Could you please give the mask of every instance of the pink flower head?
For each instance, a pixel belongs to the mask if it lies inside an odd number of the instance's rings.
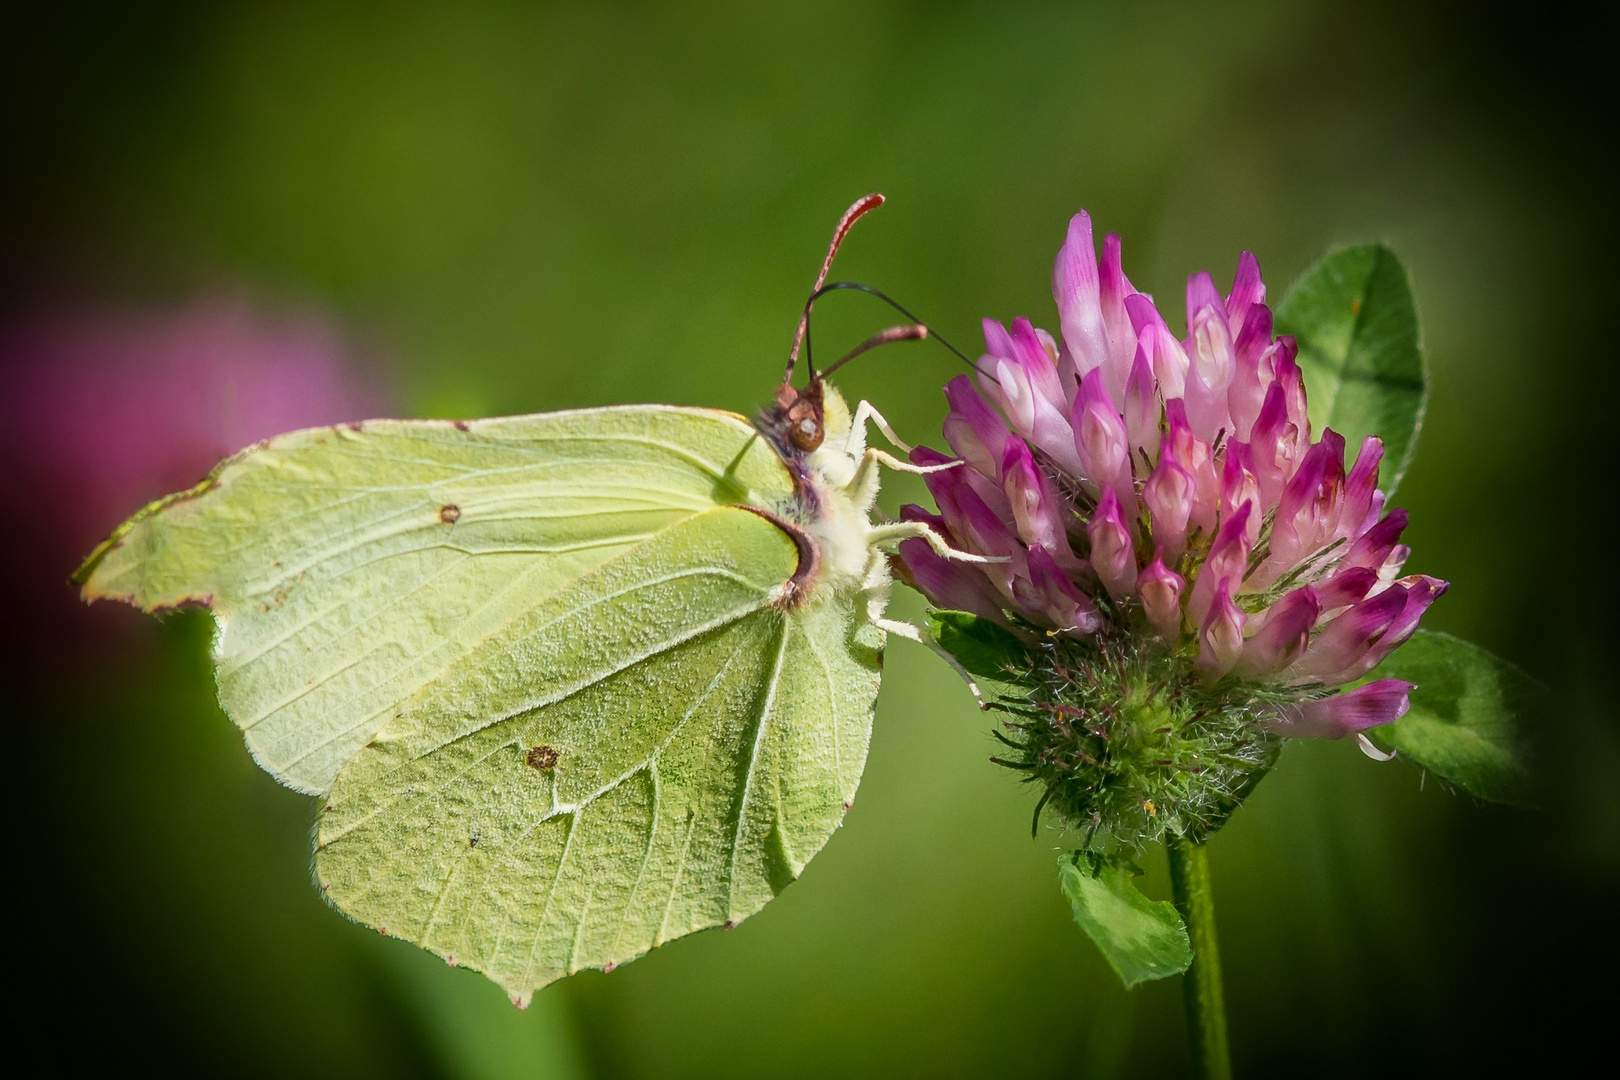
[[[977,384],[963,376],[949,383],[945,441],[969,467],[931,475],[943,540],[962,551],[1006,560],[992,564],[949,562],[918,541],[903,545],[899,558],[931,602],[1098,645],[1134,637],[1183,660],[1203,685],[1256,684],[1256,721],[1266,730],[1291,736],[1342,737],[1403,714],[1409,685],[1390,679],[1338,694],[1333,689],[1362,678],[1414,632],[1423,613],[1448,587],[1434,577],[1398,577],[1409,550],[1399,542],[1408,515],[1385,505],[1377,485],[1383,443],[1368,437],[1347,468],[1345,439],[1330,429],[1313,438],[1295,342],[1275,335],[1258,261],[1242,254],[1232,287],[1224,296],[1208,272],[1188,280],[1182,335],[1174,331],[1151,297],[1135,291],[1122,271],[1119,237],[1108,235],[1098,260],[1089,215],[1074,217],[1052,273],[1061,334],[1056,340],[1019,318],[1008,327],[989,320]],[[922,450],[917,461],[954,460]]]

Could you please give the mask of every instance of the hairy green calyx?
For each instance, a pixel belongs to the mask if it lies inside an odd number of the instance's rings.
[[[1048,810],[1067,827],[1080,831],[1086,850],[1131,852],[1160,839],[1179,837],[1200,844],[1224,823],[1275,761],[1282,741],[1259,726],[1278,696],[1261,685],[1230,679],[1204,686],[1189,658],[1125,636],[1084,641],[1040,635],[1030,643],[987,621],[963,613],[936,612],[934,619],[935,640],[977,678],[987,707],[1003,715],[995,733],[1007,750],[991,758],[1042,789],[1033,824]]]

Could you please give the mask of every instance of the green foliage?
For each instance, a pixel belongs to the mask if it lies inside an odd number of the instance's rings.
[[[1071,905],[1076,920],[1129,989],[1145,981],[1160,979],[1186,971],[1193,959],[1186,928],[1174,905],[1168,901],[1152,901],[1142,894],[1131,879],[1142,872],[1131,862],[1077,851],[1059,859],[1059,882]]]
[[[1394,252],[1380,243],[1333,250],[1304,273],[1287,292],[1276,312],[1278,332],[1294,335],[1299,345],[1299,362],[1305,378],[1311,424],[1316,431],[1329,426],[1345,437],[1352,456],[1366,435],[1382,437],[1385,447],[1380,486],[1392,496],[1410,465],[1427,404],[1427,373],[1420,345],[1417,310],[1405,270]]]
[[[1410,710],[1402,719],[1378,729],[1374,733],[1408,759],[1479,798],[1504,804],[1529,806],[1533,798],[1533,776],[1519,718],[1537,715],[1546,696],[1546,688],[1515,666],[1470,643],[1447,634],[1422,630],[1388,657],[1369,678],[1399,678],[1415,683]]]
[[[221,701],[263,767],[288,785],[327,796],[318,828],[316,872],[325,897],[358,920],[490,976],[522,1005],[537,987],[583,968],[610,968],[685,933],[744,920],[795,878],[841,822],[865,766],[882,640],[856,587],[826,587],[799,608],[777,603],[800,561],[795,541],[773,522],[730,503],[780,510],[795,490],[787,469],[739,416],[650,405],[470,422],[390,421],[295,432],[237,454],[197,488],[147,507],[92,556],[79,573],[87,597],[122,599],[149,611],[200,603],[217,618],[214,657]]]

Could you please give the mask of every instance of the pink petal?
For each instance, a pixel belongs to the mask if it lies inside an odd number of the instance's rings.
[[[991,479],[999,479],[999,465],[1008,433],[1005,424],[976,389],[968,375],[959,375],[949,381],[944,388],[950,410],[944,424],[944,437],[954,452],[982,475]]]
[[[1091,565],[1108,592],[1114,599],[1122,601],[1132,596],[1138,574],[1131,535],[1121,516],[1119,502],[1112,488],[1105,490],[1088,526]]]
[[[1099,275],[1090,217],[1084,210],[1071,218],[1066,241],[1060,250],[1053,270],[1053,295],[1059,311],[1063,340],[1080,376],[1101,365],[1107,359],[1107,343],[1099,292]]]
[[[1345,481],[1343,506],[1333,535],[1335,539],[1354,540],[1366,530],[1368,516],[1373,510],[1379,468],[1383,453],[1383,442],[1375,436],[1369,436],[1364,439],[1355,464]]]
[[[1141,346],[1153,370],[1165,400],[1184,397],[1186,379],[1190,361],[1180,344],[1166,326],[1149,297],[1139,293],[1126,298],[1125,305]]]
[[[1012,439],[1007,442],[1002,463],[1003,486],[1020,536],[1029,546],[1042,545],[1062,565],[1077,569],[1080,561],[1073,553],[1067,541],[1066,526],[1060,501],[1050,482],[1038,468],[1028,447],[1022,440]]]
[[[1306,391],[1302,374],[1297,364],[1297,347],[1293,338],[1286,336],[1277,341],[1279,349],[1276,365],[1276,383],[1283,388],[1289,422],[1298,430],[1302,444],[1309,442],[1311,429],[1307,409]]]
[[[1194,483],[1193,508],[1190,520],[1191,527],[1213,532],[1218,515],[1220,487],[1214,468],[1209,444],[1197,438],[1188,425],[1182,401],[1173,399],[1165,402],[1166,428],[1161,441],[1161,456],[1170,455],[1192,478]]]
[[[1055,365],[1057,354],[1047,352],[1046,343],[1051,340],[1049,335],[1043,341],[1041,332],[1037,331],[1028,319],[1020,317],[1014,320],[1011,338],[1018,360],[1028,373],[1032,385],[1055,407],[1061,410],[1067,405],[1069,398],[1063,391]]]
[[[1398,541],[1408,522],[1408,513],[1404,509],[1394,508],[1385,517],[1363,533],[1352,545],[1341,561],[1341,567],[1367,567],[1375,570],[1381,567],[1398,546]]]
[[[899,544],[898,553],[917,588],[934,606],[945,609],[966,611],[1006,625],[1007,619],[1002,610],[1001,598],[984,574],[970,566],[940,557],[924,539],[912,538]]]
[[[1188,599],[1188,615],[1194,625],[1203,625],[1214,602],[1217,588],[1224,582],[1241,583],[1246,572],[1250,551],[1248,535],[1248,520],[1254,511],[1253,503],[1247,503],[1223,522],[1204,564],[1199,571]]]
[[[1262,505],[1270,508],[1276,506],[1287,483],[1292,478],[1296,465],[1295,455],[1298,444],[1298,430],[1287,420],[1287,407],[1283,388],[1274,383],[1266,392],[1264,401],[1252,428],[1249,440],[1252,460],[1260,487]]]
[[[970,553],[996,557],[1011,556],[1020,546],[1008,523],[988,507],[983,499],[965,483],[955,478],[960,469],[927,475],[925,481],[951,531]]]
[[[1228,405],[1232,420],[1232,436],[1242,440],[1248,440],[1268,390],[1275,380],[1277,352],[1270,340],[1273,325],[1271,310],[1262,304],[1256,304],[1250,307],[1234,343],[1236,366],[1233,379],[1228,391]]]
[[[1073,434],[1068,420],[1053,403],[1048,391],[1060,391],[1055,370],[1043,353],[1038,361],[1021,348],[1022,358],[997,360],[996,365],[996,382],[1002,406],[1017,433],[1027,438],[1065,470],[1078,475],[1081,469],[1073,444]]]
[[[1224,315],[1224,305],[1212,277],[1208,271],[1202,271],[1189,277],[1185,293],[1186,313],[1186,324],[1190,329],[1198,315],[1206,308],[1215,308]]]
[[[1166,568],[1161,550],[1156,552],[1154,560],[1138,577],[1137,588],[1147,620],[1161,636],[1174,641],[1179,634],[1182,617],[1180,601],[1185,588],[1185,580],[1178,574]]]
[[[1406,590],[1396,585],[1357,603],[1328,623],[1309,645],[1303,655],[1290,671],[1291,676],[1304,679],[1321,679],[1330,683],[1346,681],[1335,676],[1364,657],[1375,642],[1385,635],[1406,604]]]
[[[1330,542],[1339,517],[1344,485],[1342,438],[1328,428],[1320,442],[1311,447],[1297,471],[1284,490],[1274,518],[1268,557],[1245,586],[1252,591],[1263,590]]]
[[[1170,456],[1164,454],[1144,485],[1143,498],[1149,510],[1152,536],[1171,564],[1178,563],[1186,547],[1188,523],[1193,509],[1195,491],[1192,476]]]
[[[1236,512],[1237,508],[1246,503],[1259,504],[1259,487],[1253,468],[1248,446],[1241,441],[1229,441],[1226,446],[1221,482],[1221,496],[1220,507],[1223,520]],[[1249,542],[1251,549],[1258,539],[1262,524],[1261,515],[1255,512],[1249,516],[1248,523]]]
[[[1194,432],[1213,445],[1221,431],[1230,431],[1232,423],[1228,407],[1229,388],[1236,370],[1236,358],[1226,316],[1219,306],[1211,303],[1190,316],[1187,349],[1191,359],[1190,376],[1186,384],[1187,408]],[[1213,294],[1213,283],[1208,287]]]
[[[1410,708],[1409,695],[1416,685],[1397,679],[1382,679],[1331,697],[1284,706],[1279,711],[1277,717],[1266,725],[1273,732],[1289,737],[1338,739],[1399,719]]]
[[[1143,457],[1144,451],[1149,461],[1157,457],[1160,438],[1159,425],[1161,410],[1157,394],[1157,384],[1146,354],[1139,345],[1135,353],[1126,386],[1124,415],[1133,472],[1139,467],[1144,467]]]
[[[1101,619],[1093,602],[1077,588],[1052,556],[1043,546],[1035,545],[1029,549],[1028,562],[1031,583],[1041,595],[1045,613],[1053,626],[1057,629],[1080,635],[1093,634],[1101,625]]]
[[[1125,306],[1125,298],[1135,292],[1122,270],[1120,237],[1112,233],[1105,236],[1103,257],[1100,266],[1100,301],[1108,348],[1108,359],[1103,366],[1109,391],[1114,400],[1119,400],[1129,371],[1138,347],[1137,336]]]
[[[1272,606],[1263,628],[1245,643],[1236,666],[1237,673],[1244,676],[1268,676],[1280,672],[1296,661],[1306,648],[1311,630],[1321,612],[1321,604],[1315,590],[1306,586],[1289,593]]]
[[[1323,613],[1328,613],[1362,600],[1377,582],[1378,576],[1375,570],[1364,567],[1344,567],[1316,587]]]
[[[1241,253],[1232,289],[1226,300],[1225,309],[1234,332],[1243,325],[1253,306],[1261,304],[1265,301],[1266,291],[1256,256],[1246,251]]]
[[[1418,575],[1393,584],[1386,592],[1399,594],[1404,591],[1405,601],[1399,612],[1390,622],[1386,630],[1374,640],[1360,657],[1324,678],[1325,684],[1334,684],[1352,681],[1369,673],[1391,653],[1414,634],[1421,618],[1430,605],[1449,589],[1449,582],[1423,575]]]
[[[994,514],[1004,520],[1012,520],[1011,509],[999,480],[988,479],[973,468],[960,468],[935,474],[934,488],[964,485],[973,490],[985,503]],[[939,453],[926,446],[920,446],[913,449],[909,456],[912,463],[925,466],[936,466],[951,463],[958,460]]]
[[[1078,475],[1092,482],[1099,491],[1105,486],[1113,488],[1121,502],[1125,516],[1134,518],[1136,501],[1129,455],[1129,443],[1124,421],[1108,396],[1102,371],[1095,369],[1083,376],[1074,404],[1073,426],[1074,444],[1080,467]]]
[[[1231,598],[1232,579],[1224,578],[1215,590],[1207,618],[1203,621],[1199,633],[1200,652],[1195,664],[1207,681],[1214,681],[1230,671],[1240,656],[1243,646],[1244,613],[1236,607]]]

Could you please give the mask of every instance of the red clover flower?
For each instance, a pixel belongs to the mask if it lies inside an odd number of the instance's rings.
[[[1361,733],[1404,715],[1413,683],[1384,678],[1348,689],[1409,637],[1448,583],[1425,575],[1402,576],[1406,511],[1386,508],[1377,482],[1384,444],[1368,436],[1347,469],[1345,439],[1329,428],[1313,441],[1295,340],[1275,335],[1257,260],[1245,252],[1224,298],[1206,271],[1187,281],[1185,336],[1177,338],[1151,297],[1134,289],[1122,271],[1120,240],[1110,233],[1098,262],[1089,215],[1075,215],[1052,273],[1061,335],[1056,338],[1020,317],[1009,327],[985,319],[986,351],[973,378],[959,375],[944,388],[950,409],[942,433],[955,458],[921,447],[912,454],[917,465],[964,464],[926,477],[938,514],[912,504],[904,518],[930,523],[953,548],[1002,560],[993,564],[947,561],[919,539],[901,545],[898,568],[934,605],[998,624],[1022,646],[997,672],[996,706],[1011,715],[998,735],[1017,753],[1001,761],[1045,785],[1042,802],[1101,839],[1129,850],[1166,834],[1199,842],[1221,824],[1275,759],[1280,737],[1356,738],[1370,755],[1384,757]]]

